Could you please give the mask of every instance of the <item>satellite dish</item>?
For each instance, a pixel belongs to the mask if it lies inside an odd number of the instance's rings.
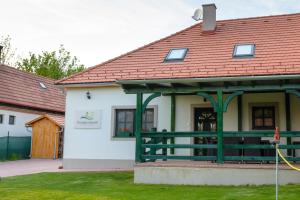
[[[193,16],[191,17],[196,21],[198,21],[202,19],[203,14],[202,9],[198,8],[199,9],[196,9]]]

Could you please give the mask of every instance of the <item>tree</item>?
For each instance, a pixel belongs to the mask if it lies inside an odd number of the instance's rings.
[[[84,70],[84,65],[80,64],[76,56],[72,57],[70,52],[65,49],[63,45],[61,45],[58,51],[51,51],[53,52],[43,51],[39,56],[33,53],[29,53],[29,58],[24,58],[17,62],[18,69],[29,72],[35,73],[35,74],[47,77],[54,79],[60,79],[81,71]]]
[[[11,44],[11,38],[8,34],[7,36],[2,36],[0,40],[0,46],[2,46],[3,47],[1,51],[0,58],[0,63],[8,65],[14,65],[15,53],[16,49],[13,49],[12,45]]]

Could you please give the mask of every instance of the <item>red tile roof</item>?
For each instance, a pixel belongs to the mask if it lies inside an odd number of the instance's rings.
[[[15,69],[15,68],[0,64],[0,103],[10,104],[20,106],[29,107],[35,109],[57,112],[64,112],[65,106],[65,96],[62,90],[58,88],[54,84],[55,80],[35,75],[31,73],[25,72]],[[42,82],[48,89],[42,89],[39,83]]]
[[[59,126],[62,127],[60,126],[64,126],[65,117],[62,115],[44,114],[46,115],[42,115],[26,123],[26,126],[32,126],[32,124],[34,124],[36,122],[41,120],[42,119],[46,118],[53,122]]]
[[[117,80],[130,80],[184,78],[196,78],[246,76],[300,74],[300,14],[283,15],[240,19],[218,21],[216,32],[204,33],[201,30],[201,23],[192,26],[184,30],[118,57],[57,82],[59,84],[90,83],[109,82],[113,82]],[[232,58],[234,44],[255,43],[256,47],[254,58]],[[183,62],[163,63],[164,59],[170,49],[184,47],[189,49],[186,57]]]

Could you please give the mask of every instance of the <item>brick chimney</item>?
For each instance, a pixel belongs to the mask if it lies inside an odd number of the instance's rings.
[[[216,10],[217,8],[215,4],[204,4],[203,6],[202,4],[203,11],[203,15],[202,30],[205,31],[215,31],[216,27]]]

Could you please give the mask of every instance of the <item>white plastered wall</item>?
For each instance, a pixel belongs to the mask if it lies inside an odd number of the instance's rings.
[[[123,106],[136,106],[136,95],[131,95],[125,94],[121,88],[117,87],[103,87],[100,88],[67,89],[65,144],[64,149],[64,158],[77,159],[117,159],[134,160],[135,150],[135,143],[134,139],[112,139],[112,125],[111,121],[112,107]],[[277,105],[278,112],[277,117],[277,121],[281,130],[286,130],[285,113],[285,101],[283,93],[262,93],[256,94],[244,94],[242,98],[243,110],[243,131],[251,130],[250,105],[258,103],[272,103]],[[207,100],[205,103],[202,97],[191,95],[186,95],[182,96],[176,96],[176,131],[193,131],[193,107],[208,107],[211,105]],[[74,129],[74,112],[77,110],[102,110],[102,125],[101,129]],[[158,131],[165,129],[170,130],[170,96],[162,96],[151,101],[149,105],[154,105],[158,107],[157,127]],[[224,114],[224,118],[223,126],[225,131],[237,131],[238,125],[237,97],[229,104],[228,111]],[[291,116],[293,130],[300,130],[300,126],[296,119],[300,117],[300,113],[294,107],[300,107],[300,103],[295,98],[291,98],[292,103]],[[192,155],[191,149],[178,149],[174,152],[178,155]],[[176,138],[176,144],[187,144],[192,143],[191,138]],[[89,101],[86,97],[86,91],[90,91],[92,97]],[[144,100],[147,98],[145,94]],[[224,99],[227,97],[224,94]]]
[[[31,136],[31,132],[28,132],[24,124],[30,121],[39,116],[40,115],[27,113],[13,111],[5,110],[0,110],[0,114],[4,116],[3,122],[4,123],[0,124],[0,137],[7,136],[9,131],[10,136]],[[15,124],[13,125],[9,125],[9,117],[10,115],[15,116]]]
[[[129,160],[135,160],[135,139],[133,138],[128,139],[112,138],[112,122],[111,124],[112,107],[125,106],[136,106],[136,95],[125,94],[120,87],[102,87],[102,88],[68,89],[66,99],[66,112],[64,154],[64,158],[69,159],[106,159]],[[77,110],[102,110],[102,124],[100,129],[74,129],[74,114]],[[157,129],[160,131],[164,129],[170,130],[170,97],[161,96],[151,101],[149,105],[154,105],[158,107]],[[91,99],[89,101],[86,97],[86,92],[89,91],[91,95]],[[144,101],[147,96],[144,94]]]

